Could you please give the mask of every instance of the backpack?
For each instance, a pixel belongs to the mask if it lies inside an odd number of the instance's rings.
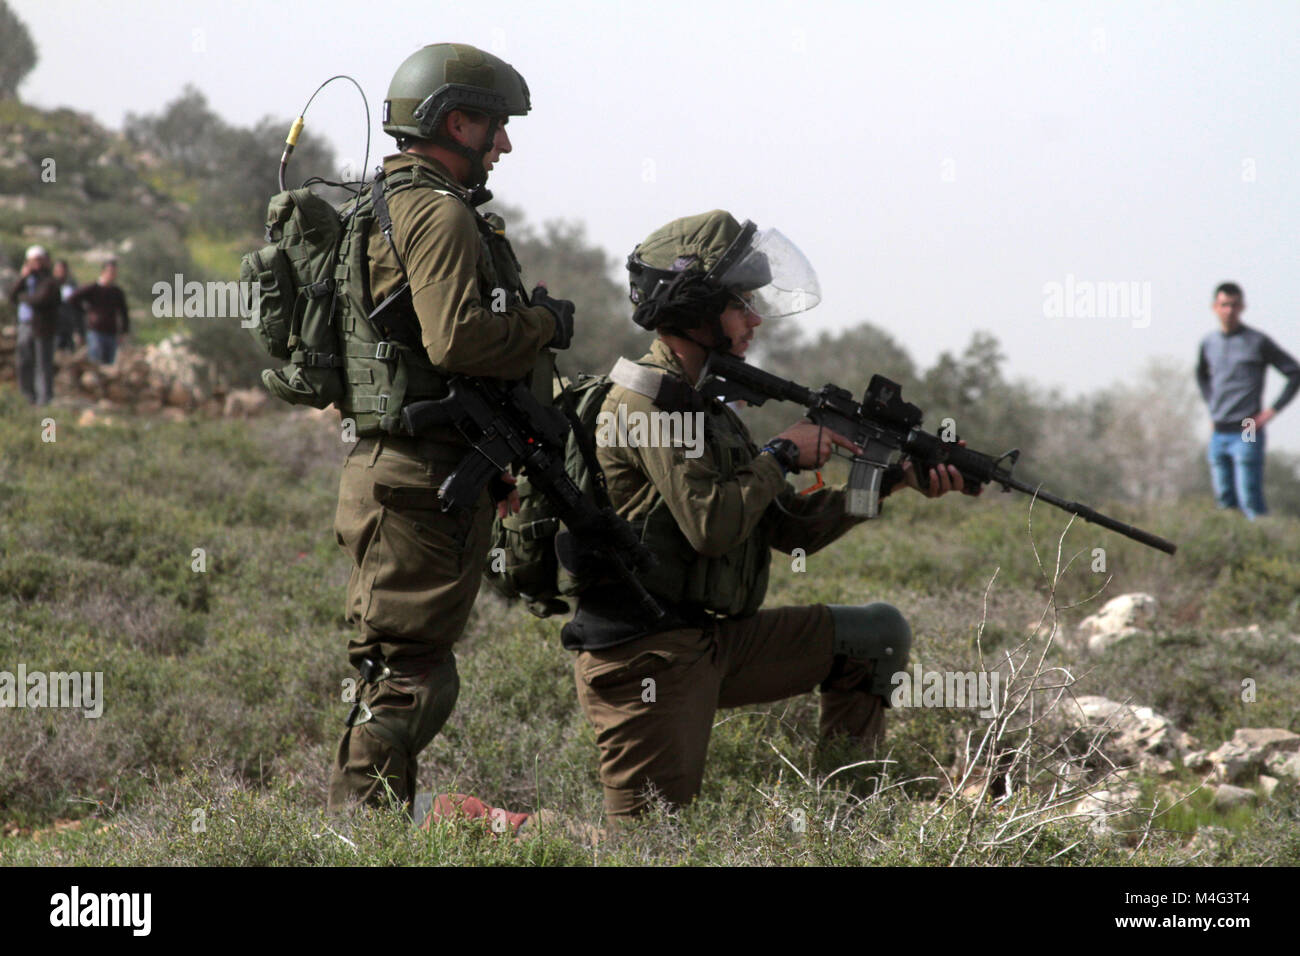
[[[400,407],[411,398],[445,395],[445,384],[421,345],[418,325],[406,284],[376,308],[369,289],[366,250],[372,224],[377,220],[389,243],[393,243],[386,195],[416,185],[416,173],[404,169],[387,176],[380,167],[369,191],[334,206],[305,187],[273,195],[267,211],[266,239],[271,244],[241,257],[241,287],[247,296],[256,289],[256,300],[244,303],[258,319],[250,330],[265,352],[290,364],[262,372],[262,382],[273,395],[287,402],[325,408],[332,404],[355,420],[357,437],[400,431]]]
[[[263,370],[262,381],[270,392],[286,402],[324,408],[344,397],[344,382],[337,356],[338,338],[333,321],[335,290],[334,273],[337,254],[344,227],[340,211],[306,187],[277,193],[269,202],[266,223],[266,239],[273,244],[242,256],[240,270],[241,288],[247,295],[256,288],[255,301],[245,303],[257,320],[249,331],[271,357],[291,362],[282,368]]]
[[[510,599],[523,599],[529,612],[543,618],[572,610],[564,598],[578,595],[589,583],[566,570],[558,560],[554,539],[562,526],[550,498],[530,486],[526,473],[518,477],[517,486],[521,508],[516,514],[493,518],[491,544],[485,567],[485,579],[497,592]],[[608,377],[581,373],[574,384],[561,382],[556,391],[556,404],[569,409],[572,426],[565,445],[565,469],[584,495],[594,493],[599,501],[604,495],[604,476],[595,465],[594,440],[599,412],[614,382]]]

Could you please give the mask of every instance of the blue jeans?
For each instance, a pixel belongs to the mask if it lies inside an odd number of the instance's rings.
[[[1244,440],[1242,431],[1215,432],[1210,439],[1208,457],[1216,500],[1220,508],[1240,508],[1251,519],[1267,513],[1263,492],[1263,473],[1265,446],[1265,431],[1261,429],[1255,432],[1253,441]]]
[[[88,353],[91,358],[101,364],[112,364],[115,359],[117,348],[117,334],[99,332],[88,329],[86,334],[88,347]]]

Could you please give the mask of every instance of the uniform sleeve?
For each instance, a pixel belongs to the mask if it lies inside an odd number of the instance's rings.
[[[1292,356],[1275,344],[1271,338],[1266,338],[1264,346],[1264,355],[1266,362],[1287,377],[1287,383],[1272,407],[1279,412],[1291,401],[1300,389],[1300,366]]]
[[[471,212],[454,199],[429,190],[409,190],[390,200],[395,238],[399,244],[411,286],[412,299],[422,330],[422,341],[434,365],[450,373],[513,379],[524,376],[534,365],[538,353],[554,335],[555,321],[548,309],[520,306],[494,313],[479,297],[477,262],[482,247]]]
[[[799,547],[808,555],[825,547],[867,519],[845,514],[845,492],[843,488],[823,488],[809,495],[801,495],[791,487],[777,499],[781,508],[773,508],[769,513],[769,539],[773,548],[788,554]]]
[[[753,533],[773,500],[788,488],[781,467],[771,455],[761,455],[738,470],[725,482],[708,446],[704,443],[699,457],[688,458],[683,447],[639,447],[625,449],[665,501],[679,528],[695,550],[706,557],[719,557],[738,546]],[[627,392],[626,399],[629,410],[649,413],[656,410],[650,400]]]

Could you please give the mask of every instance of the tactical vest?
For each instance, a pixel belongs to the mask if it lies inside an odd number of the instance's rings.
[[[369,318],[375,307],[369,281],[368,242],[385,240],[381,232],[371,237],[377,216],[368,192],[356,204],[355,223],[345,222],[335,270],[336,286],[347,290],[359,278],[361,296],[338,295],[337,329],[340,336],[339,351],[344,360],[345,392],[337,404],[343,416],[355,419],[357,437],[400,432],[400,408],[413,401],[447,396],[446,375],[433,365],[420,341],[419,323],[408,304],[404,315],[392,315],[387,321],[408,323],[412,329],[411,341],[403,342],[384,335]],[[525,301],[519,264],[504,233],[504,221],[494,214],[480,215],[468,204],[463,189],[449,183],[418,163],[384,176],[383,188],[386,199],[413,187],[432,188],[463,203],[473,212],[482,245],[477,262],[479,295],[485,306],[496,307],[503,293],[506,310]],[[402,237],[393,237],[400,249]]]
[[[744,617],[756,613],[763,603],[768,585],[771,551],[765,522],[760,521],[746,539],[721,557],[708,557],[697,552],[678,526],[664,498],[655,490],[646,516],[631,522],[643,542],[657,559],[657,565],[640,577],[649,593],[678,606],[703,609],[729,617]],[[719,469],[719,481],[730,481],[739,469],[752,461],[759,453],[740,418],[722,402],[701,400],[692,408],[682,408],[679,403],[655,404],[667,411],[704,411],[704,443]],[[608,400],[604,409],[611,410]]]

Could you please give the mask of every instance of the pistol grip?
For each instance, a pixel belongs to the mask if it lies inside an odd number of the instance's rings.
[[[474,449],[457,466],[455,470],[443,481],[438,490],[438,497],[444,512],[459,508],[470,508],[474,505],[491,479],[500,474],[502,468],[479,451]]]

